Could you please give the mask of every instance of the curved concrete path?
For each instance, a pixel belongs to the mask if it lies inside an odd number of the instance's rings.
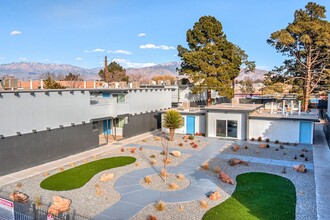
[[[121,200],[118,202],[92,219],[98,220],[121,219],[130,219],[146,206],[155,202],[161,200],[167,203],[171,203],[191,201],[197,200],[203,197],[208,193],[215,190],[218,187],[209,176],[202,172],[198,171],[202,163],[218,154],[219,150],[227,146],[227,144],[231,144],[235,141],[220,140],[216,138],[208,138],[208,146],[200,151],[194,151],[192,156],[179,165],[174,167],[170,166],[167,169],[169,173],[183,173],[191,182],[190,186],[182,190],[174,191],[162,192],[145,188],[140,183],[141,179],[148,175],[156,174],[155,168],[150,167],[141,170],[137,170],[124,175],[117,180],[114,186],[115,190],[121,194]],[[159,170],[161,167],[155,167]],[[148,148],[153,148],[149,146]]]

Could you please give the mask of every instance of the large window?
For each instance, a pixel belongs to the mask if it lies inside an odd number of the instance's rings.
[[[216,136],[221,137],[226,137],[237,138],[237,121],[235,120],[216,120]]]

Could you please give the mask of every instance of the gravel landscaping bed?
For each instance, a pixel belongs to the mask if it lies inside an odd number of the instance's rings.
[[[284,160],[302,162],[313,162],[312,146],[298,146],[278,144],[269,143],[247,142],[239,142],[240,149],[235,152],[232,148],[234,144],[229,146],[221,152],[225,153],[257,157],[262,158],[266,158],[280,160]],[[269,148],[260,148],[259,145],[262,144],[269,144]]]
[[[161,177],[160,174],[157,174],[149,175],[151,183],[150,181],[149,185],[143,178],[140,182],[140,184],[146,188],[158,191],[174,191],[181,190],[187,188],[190,184],[190,180],[184,177],[182,178],[184,179],[179,179],[176,174],[171,173],[167,173],[166,182],[163,178],[165,177]],[[174,184],[173,183],[177,185],[177,188],[170,187],[170,184]]]
[[[208,143],[206,142],[204,137],[202,136],[192,136],[195,138],[192,140],[184,140],[184,135],[179,134],[175,134],[174,141],[168,141],[168,147],[170,148],[185,149],[194,150],[198,151],[206,147]],[[161,135],[157,135],[149,138],[144,139],[136,143],[138,147],[139,146],[142,145],[157,146],[161,148],[162,147],[161,142]],[[197,145],[195,149],[192,144],[193,143]]]
[[[71,210],[75,210],[79,215],[91,218],[119,201],[121,197],[119,193],[114,188],[114,184],[119,177],[132,171],[150,167],[151,165],[149,161],[151,155],[155,155],[155,159],[160,163],[162,160],[161,150],[152,150],[142,149],[142,151],[136,149],[135,153],[131,153],[125,146],[123,153],[121,148],[115,148],[106,153],[100,155],[94,156],[87,160],[84,160],[70,164],[66,164],[62,167],[58,169],[54,169],[33,177],[22,180],[18,182],[3,186],[0,189],[1,190],[9,193],[15,190],[17,190],[26,194],[30,197],[30,200],[35,201],[40,195],[45,211],[50,204],[51,204],[53,196],[58,195],[71,200]],[[46,178],[59,172],[99,159],[111,157],[115,157],[117,156],[129,156],[136,157],[136,162],[127,166],[115,168],[97,174],[81,188],[68,191],[53,191],[42,189],[39,184]],[[171,166],[178,165],[191,155],[183,154],[179,157],[170,156],[171,163],[168,166],[169,171]],[[114,178],[107,182],[101,182],[100,177],[106,173],[114,173]],[[17,184],[22,185],[20,188],[15,187]]]

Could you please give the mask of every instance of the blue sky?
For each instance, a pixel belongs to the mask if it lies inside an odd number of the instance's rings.
[[[0,64],[15,62],[33,62],[67,64],[88,68],[99,67],[103,66],[104,55],[108,55],[108,60],[115,60],[127,67],[140,67],[174,61],[180,61],[176,48],[178,44],[186,46],[186,33],[202,15],[211,15],[216,17],[222,24],[228,39],[245,50],[251,60],[256,61],[257,68],[268,69],[281,64],[284,58],[265,42],[271,33],[288,25],[293,19],[294,10],[304,7],[308,1],[302,0],[184,0],[58,0],[0,0],[0,7]],[[316,0],[317,3],[326,6],[328,21],[330,16],[330,0]]]

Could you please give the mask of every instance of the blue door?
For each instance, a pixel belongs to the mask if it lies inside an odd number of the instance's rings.
[[[110,93],[104,93],[103,91],[102,96],[104,98],[110,98]]]
[[[110,119],[108,120],[103,120],[103,133],[106,134],[111,134],[111,120]]]
[[[299,139],[299,143],[310,144],[312,143],[312,131],[313,125],[312,127],[312,122],[300,122],[300,128]]]
[[[186,119],[186,133],[189,134],[195,134],[195,116],[187,116]]]

